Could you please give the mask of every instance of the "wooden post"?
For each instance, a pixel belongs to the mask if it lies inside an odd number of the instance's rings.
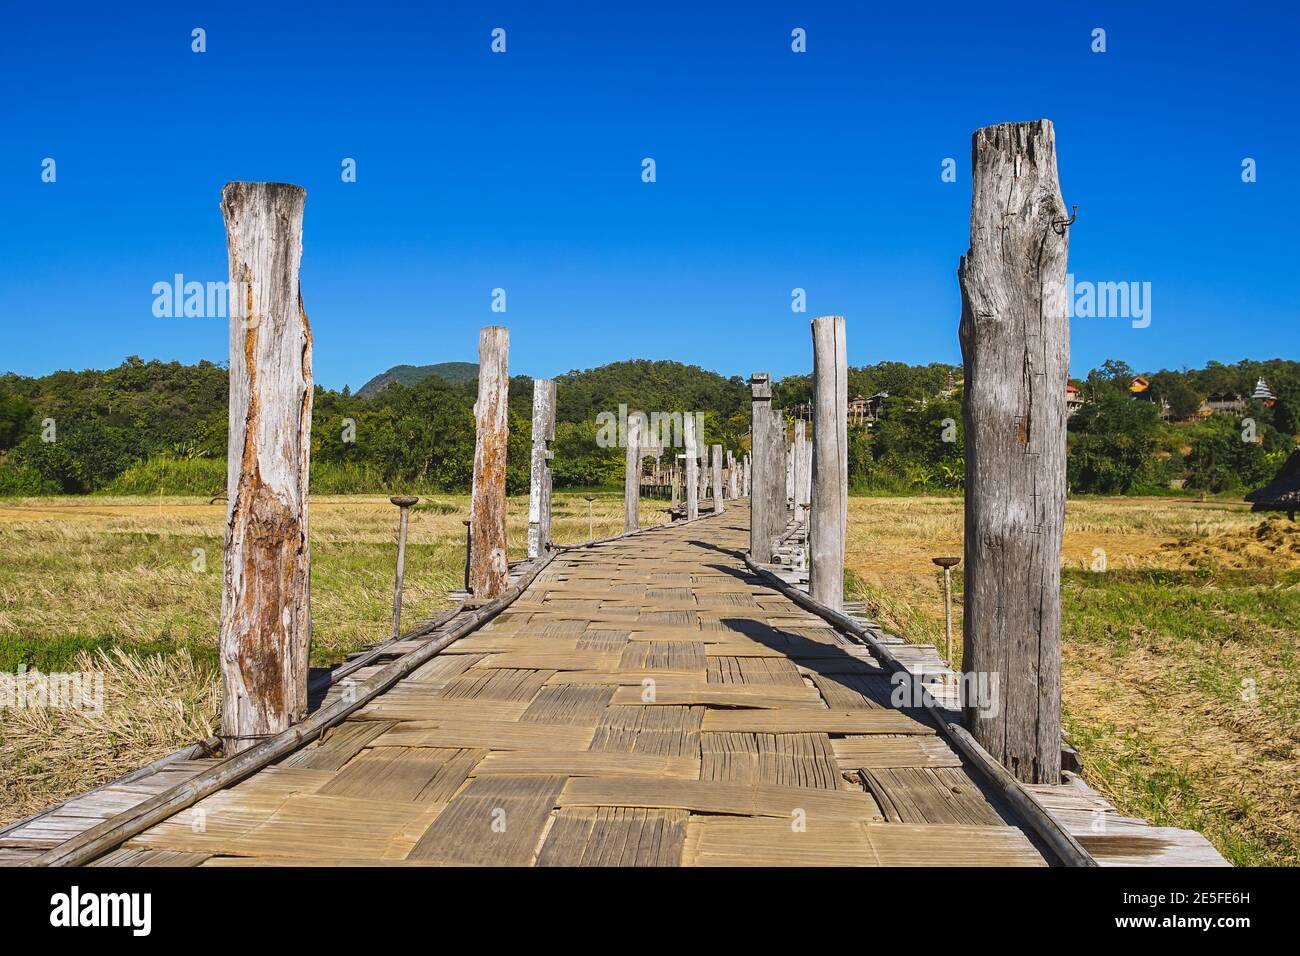
[[[807,523],[811,497],[811,448],[806,435],[806,422],[798,419],[795,424],[793,449],[794,473],[794,519],[801,523]]]
[[[715,514],[721,514],[725,512],[722,477],[722,447],[719,443],[712,446],[712,478],[713,508]]]
[[[644,416],[639,412],[633,412],[627,415],[627,429],[625,467],[625,532],[638,530],[639,526],[638,518],[640,490],[640,477],[641,467],[640,463],[642,423]]]
[[[847,367],[844,317],[825,316],[812,320],[814,363],[812,476],[809,530],[809,593],[814,600],[836,611],[842,611],[845,539],[847,528]]]
[[[749,498],[751,494],[751,476],[752,462],[751,455],[745,454],[743,461],[743,471],[742,475],[743,481],[743,486],[742,495]]]
[[[390,496],[390,502],[399,507],[399,528],[391,636],[394,640],[400,637],[400,623],[402,603],[405,556],[409,517],[409,509],[419,502],[419,498],[415,496]]]
[[[784,497],[787,510],[795,510],[795,454],[793,440],[786,442],[785,424],[782,420],[782,441],[785,451],[784,459],[785,471]]]
[[[299,284],[305,190],[288,184],[236,182],[224,186],[221,206],[227,234],[231,302],[229,330],[230,366],[226,524],[219,647],[222,678],[221,736],[226,755],[242,750],[306,717],[309,656],[311,639],[308,487],[313,384],[311,331],[302,303]]]
[[[669,478],[671,486],[671,509],[677,509],[680,505],[678,468],[675,457],[669,471]]]
[[[692,520],[699,517],[699,484],[697,472],[698,466],[698,457],[695,415],[687,414],[684,419],[685,461],[686,472],[685,478],[687,509],[687,518]]]
[[[774,543],[784,529],[783,462],[784,445],[782,424],[779,415],[771,406],[771,386],[769,373],[756,371],[751,378],[753,456],[752,461],[751,522],[750,553],[756,563],[771,563]]]
[[[733,499],[740,497],[739,469],[733,452],[727,451],[727,458],[728,484],[728,495]]]
[[[1060,781],[1061,732],[1060,695],[1060,564],[1066,492],[1066,413],[1063,383],[1067,378],[1069,345],[1065,282],[1068,248],[1067,211],[1059,188],[1053,125],[1044,120],[982,128],[973,135],[973,195],[969,247],[957,270],[962,296],[960,331],[965,373],[964,433],[967,467],[965,514],[964,706],[966,725],[978,742],[1021,781],[1054,784]]]
[[[476,439],[471,501],[471,558],[470,589],[475,598],[489,600],[499,596],[507,587],[506,498],[506,466],[508,435],[508,367],[509,333],[504,326],[488,326],[480,332],[478,393],[475,405]]]
[[[550,462],[554,454],[548,446],[555,436],[556,400],[556,386],[553,380],[534,379],[532,426],[532,447],[530,477],[528,556],[533,559],[546,552],[550,545],[551,482]]]

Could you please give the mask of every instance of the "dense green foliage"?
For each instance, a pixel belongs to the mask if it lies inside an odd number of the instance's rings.
[[[38,378],[0,375],[0,496],[90,492],[218,494],[224,487],[228,373],[220,365],[149,362],[134,357],[107,371],[58,372]],[[1097,493],[1167,493],[1172,483],[1213,493],[1260,485],[1276,471],[1300,432],[1300,363],[1275,360],[1151,373],[1148,396],[1167,401],[1175,421],[1162,421],[1155,402],[1135,399],[1127,389],[1134,372],[1122,362],[1110,361],[1078,383],[1086,404],[1069,422],[1071,491]],[[313,418],[312,488],[319,493],[466,490],[473,470],[475,379],[464,377],[468,362],[436,366],[400,366],[390,372],[396,379],[371,396],[316,388]],[[674,362],[633,360],[558,376],[554,470],[556,487],[608,486],[622,481],[623,453],[617,446],[601,447],[599,416],[626,408],[661,413],[704,411],[704,441],[741,453],[748,449],[750,402],[746,381]],[[849,398],[884,394],[881,418],[870,427],[850,427],[849,468],[854,490],[894,493],[961,488],[964,478],[960,368],[941,364],[918,366],[889,362],[849,370]],[[518,376],[509,385],[508,491],[520,494],[528,485],[532,381]],[[1252,400],[1243,415],[1194,416],[1205,396],[1226,391],[1249,397],[1259,376],[1265,377],[1279,399],[1272,408]],[[791,417],[806,417],[812,378],[803,374],[776,382],[774,402]],[[414,377],[414,385],[401,383],[407,370],[446,370]]]

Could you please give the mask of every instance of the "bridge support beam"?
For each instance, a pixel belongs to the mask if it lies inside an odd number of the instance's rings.
[[[528,557],[535,558],[545,553],[550,547],[552,476],[550,462],[555,454],[548,446],[555,436],[556,406],[556,387],[553,380],[534,379],[528,537]]]
[[[508,435],[508,367],[509,333],[504,326],[488,326],[480,332],[478,393],[475,405],[476,438],[471,500],[470,589],[475,598],[491,600],[505,591],[508,577],[506,534],[506,466]]]
[[[812,320],[813,353],[813,430],[809,535],[809,588],[813,599],[837,611],[842,611],[845,541],[847,526],[847,365],[844,317],[825,316]]]
[[[699,496],[698,453],[695,416],[687,413],[684,417],[685,464],[685,485],[687,508],[687,518],[693,520],[699,517]]]
[[[1060,191],[1052,123],[1042,120],[986,127],[973,134],[973,194],[969,251],[961,258],[958,273],[962,299],[960,334],[965,373],[964,435],[967,460],[965,503],[963,660],[966,725],[978,742],[1022,782],[1058,784],[1061,770],[1060,655],[1060,564],[1066,493],[1066,414],[1064,385],[1068,372],[1068,324],[1065,286],[1069,217]]]
[[[311,633],[308,492],[311,420],[313,399],[312,338],[299,287],[305,191],[300,187],[275,183],[234,182],[224,186],[221,205],[226,228],[231,288],[229,422],[226,525],[219,646],[222,681],[221,739],[227,755],[241,751],[305,718]]]
[[[785,528],[784,485],[784,435],[780,417],[771,405],[772,392],[769,373],[756,371],[750,379],[752,400],[752,470],[750,554],[756,563],[771,563],[775,541]]]
[[[713,444],[711,453],[713,506],[715,514],[720,514],[725,512],[723,488],[722,448],[721,444]]]
[[[642,426],[644,417],[642,412],[632,412],[627,415],[625,470],[625,532],[637,531],[640,525],[638,520],[640,491]]]
[[[812,461],[810,444],[807,439],[806,422],[798,419],[794,425],[793,455],[794,467],[794,519],[802,524],[807,522],[811,496],[811,469]]]

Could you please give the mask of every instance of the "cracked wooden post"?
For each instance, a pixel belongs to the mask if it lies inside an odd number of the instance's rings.
[[[675,457],[669,469],[669,479],[671,486],[671,500],[670,505],[672,509],[676,509],[680,506],[678,468]]]
[[[713,506],[714,514],[721,514],[725,512],[722,475],[722,446],[715,443],[712,447],[711,459]]]
[[[729,451],[727,452],[728,496],[733,499],[740,497],[739,469],[733,452]]]
[[[847,528],[847,364],[844,317],[824,316],[812,320],[813,355],[813,425],[809,543],[809,593],[813,599],[837,611],[842,611],[845,544]]]
[[[692,520],[699,517],[699,482],[697,473],[698,467],[698,455],[696,429],[696,417],[688,412],[684,417],[685,467],[685,485],[687,508],[687,518]]]
[[[632,412],[627,415],[625,469],[625,532],[638,530],[639,525],[638,515],[639,511],[642,427],[644,416],[639,412]]]
[[[962,298],[960,333],[965,373],[964,433],[966,454],[963,688],[966,725],[978,742],[1021,781],[1059,784],[1061,765],[1060,639],[1060,564],[1066,492],[1066,413],[1064,389],[1069,350],[1065,287],[1068,246],[1067,214],[1059,185],[1052,123],[1042,120],[986,127],[973,134],[973,191],[969,251],[960,260],[958,275]]]
[[[545,553],[550,548],[550,524],[552,488],[551,461],[555,453],[548,446],[555,436],[556,404],[556,387],[553,380],[535,379],[533,397],[528,540],[528,557],[535,558]]]
[[[478,392],[474,408],[476,419],[476,437],[471,499],[471,546],[470,589],[475,599],[488,600],[498,597],[506,588],[508,575],[506,531],[506,467],[508,436],[508,366],[509,332],[504,326],[490,326],[482,329],[480,335]]]
[[[751,515],[750,554],[755,563],[771,563],[774,543],[784,529],[784,442],[781,418],[771,404],[772,395],[770,377],[767,372],[755,372],[751,378],[752,412]]]
[[[311,636],[308,495],[311,418],[313,398],[312,339],[299,288],[305,189],[281,183],[234,182],[224,186],[221,204],[227,235],[231,297],[227,508],[219,646],[222,678],[221,739],[228,755],[248,748],[305,717]]]

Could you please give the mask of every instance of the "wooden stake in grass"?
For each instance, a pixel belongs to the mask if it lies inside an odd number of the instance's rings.
[[[1044,120],[986,127],[973,134],[973,194],[969,248],[958,269],[962,300],[960,334],[965,370],[964,434],[967,466],[965,494],[964,687],[981,687],[980,700],[965,701],[966,725],[979,743],[1021,781],[1056,784],[1060,777],[1060,566],[1066,486],[1065,383],[1068,371],[1068,329],[1065,288],[1069,219],[1059,187],[1053,125]]]
[[[553,380],[534,379],[532,426],[532,447],[530,477],[528,551],[529,558],[536,558],[550,547],[552,479],[550,463],[555,453],[548,446],[555,436],[556,404],[556,386]]]
[[[506,502],[506,466],[508,435],[508,366],[509,332],[504,326],[490,326],[482,329],[480,334],[478,391],[475,405],[476,439],[471,499],[471,556],[470,587],[475,598],[494,599],[507,588]]]
[[[814,393],[810,515],[809,524],[809,585],[812,598],[836,611],[842,611],[845,544],[847,529],[847,365],[844,317],[825,316],[812,320]]]
[[[228,475],[220,647],[222,682],[222,741],[227,754],[237,752],[305,717],[311,632],[308,484],[313,386],[311,333],[299,288],[305,189],[287,184],[238,182],[225,185],[221,204],[227,235],[231,297]]]

